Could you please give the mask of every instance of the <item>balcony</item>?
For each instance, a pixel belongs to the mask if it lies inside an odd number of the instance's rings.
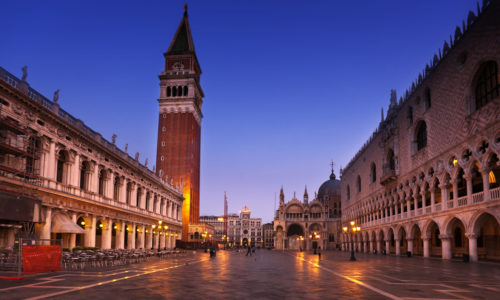
[[[390,168],[386,166],[384,166],[382,175],[380,178],[380,184],[385,185],[391,183],[391,182],[396,180],[397,178],[395,170]]]
[[[488,191],[487,195],[483,191],[475,193],[471,195],[472,199],[472,203],[468,202],[468,196],[463,196],[459,198],[449,200],[445,202],[435,203],[434,205],[418,208],[397,214],[385,217],[385,218],[371,220],[364,223],[365,228],[373,226],[386,224],[400,220],[403,220],[421,216],[429,215],[433,213],[440,212],[443,210],[454,209],[465,207],[486,201],[500,201],[500,187],[497,187]],[[485,197],[489,194],[489,199]]]

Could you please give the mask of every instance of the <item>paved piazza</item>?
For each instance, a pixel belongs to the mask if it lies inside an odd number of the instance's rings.
[[[492,263],[464,263],[457,261],[446,261],[430,259],[358,254],[356,262],[349,262],[347,252],[328,252],[322,254],[322,260],[318,262],[318,256],[307,253],[285,252],[261,250],[251,257],[246,257],[244,252],[231,252],[219,251],[216,258],[210,259],[206,253],[198,253],[162,261],[157,260],[104,272],[68,272],[44,274],[28,277],[20,281],[0,281],[0,299],[220,299],[407,299],[497,299],[500,291],[500,265]]]

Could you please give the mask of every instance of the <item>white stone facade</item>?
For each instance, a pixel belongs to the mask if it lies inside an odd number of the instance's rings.
[[[230,247],[235,246],[244,246],[249,245],[262,246],[262,218],[251,218],[251,213],[250,209],[245,205],[240,212],[240,215],[232,214],[228,216],[228,244]]]
[[[349,234],[343,235],[343,249],[349,249],[354,246],[357,251],[400,254],[408,252],[426,257],[437,256],[447,259],[469,255],[471,260],[485,259],[500,259],[500,164],[498,159],[500,154],[500,74],[497,69],[500,64],[500,4],[496,1],[483,8],[478,17],[469,15],[464,33],[459,28],[453,41],[446,44],[405,96],[398,101],[393,93],[387,115],[365,145],[361,148],[342,173],[341,190],[343,212],[342,221],[345,226],[352,220],[361,228],[361,232],[353,236]]]
[[[11,249],[14,235],[21,232],[20,225],[35,224],[34,232],[23,232],[42,239],[63,238],[63,247],[72,248],[79,246],[110,248],[175,248],[175,240],[180,234],[183,197],[179,188],[163,181],[150,170],[128,154],[106,140],[98,133],[84,125],[82,121],[65,112],[57,102],[50,101],[30,87],[27,82],[18,79],[0,67],[1,119],[12,125],[1,125],[2,141],[6,145],[0,154],[0,188],[15,194],[26,194],[35,201],[35,216],[28,221],[19,222],[2,217],[2,223],[15,225],[16,229],[0,227],[0,237],[9,236],[2,239],[2,247]],[[86,231],[81,234],[60,232],[52,232],[58,220],[69,220]],[[27,141],[33,141],[32,146],[27,146]],[[31,172],[33,176],[22,173]]]

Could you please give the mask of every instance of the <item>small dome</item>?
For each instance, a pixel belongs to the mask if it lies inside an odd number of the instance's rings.
[[[324,182],[319,188],[317,198],[322,201],[324,200],[327,195],[329,199],[332,197],[341,195],[340,194],[340,180],[337,180],[333,171],[333,169],[329,180]]]

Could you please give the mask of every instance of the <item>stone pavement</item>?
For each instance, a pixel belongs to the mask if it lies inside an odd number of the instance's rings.
[[[0,299],[202,299],[423,299],[428,298],[441,299],[498,299],[500,290],[500,264],[488,263],[467,263],[429,259],[373,255],[369,254],[356,254],[357,262],[348,261],[349,256],[348,252],[322,252],[322,261],[318,261],[318,256],[308,253],[286,252],[258,250],[256,255],[247,258],[244,252],[226,251],[219,251],[216,258],[210,259],[208,253],[193,253],[188,256],[147,262],[104,272],[71,272],[49,273],[30,276],[20,281],[0,281]]]

